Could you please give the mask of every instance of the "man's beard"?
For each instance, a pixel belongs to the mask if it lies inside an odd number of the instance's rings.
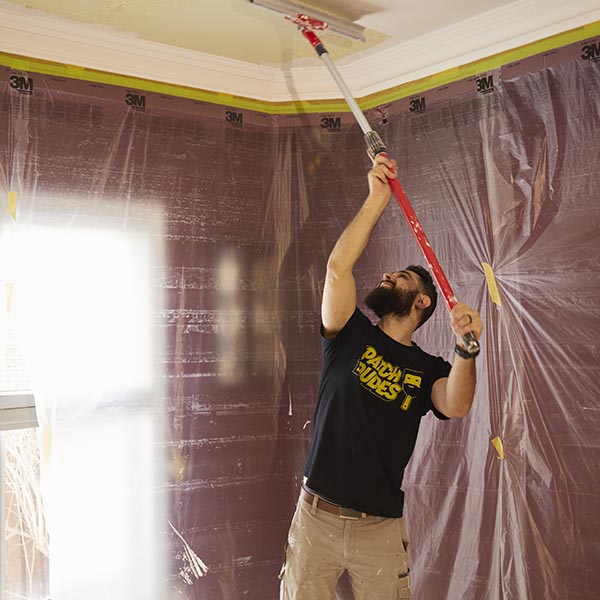
[[[366,297],[364,301],[367,307],[371,310],[380,318],[387,315],[391,315],[401,318],[409,315],[414,301],[418,294],[418,290],[408,291],[388,286],[379,286],[371,291]]]

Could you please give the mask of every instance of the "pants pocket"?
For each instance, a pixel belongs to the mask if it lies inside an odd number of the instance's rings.
[[[299,508],[297,504],[291,521],[283,552],[283,562],[278,577],[280,584],[280,600],[287,600],[289,593],[286,593],[286,574],[288,559],[288,551],[290,543],[290,539],[295,533],[297,527],[297,523]]]
[[[400,535],[404,551],[404,563],[398,576],[398,587],[397,596],[398,600],[410,599],[411,595],[410,578],[410,569],[408,565],[408,553],[409,541],[403,518],[399,518],[398,522],[400,529]]]
[[[410,568],[408,570],[400,574],[398,578],[397,600],[411,599],[410,577]]]
[[[284,560],[281,567],[280,571],[278,575],[278,578],[280,582],[280,591],[279,600],[285,600],[289,596],[286,592],[286,583],[285,576],[287,555],[288,543],[287,540],[284,549]]]
[[[281,580],[282,580],[285,572],[286,562],[285,564],[285,560],[282,564],[280,571],[278,575],[278,579]]]
[[[406,553],[408,553],[409,541],[408,535],[406,529],[403,518],[401,518],[399,522],[401,535],[404,547]]]
[[[285,577],[285,564],[284,562],[281,569],[278,577],[280,581],[280,591],[279,600],[286,600],[286,596]]]

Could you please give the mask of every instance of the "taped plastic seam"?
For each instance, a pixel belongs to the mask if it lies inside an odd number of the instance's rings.
[[[14,220],[16,220],[17,200],[17,192],[10,191],[9,193],[8,191],[8,211]]]
[[[491,444],[493,445],[496,450],[498,454],[497,458],[500,460],[504,459],[504,452],[503,443],[501,438],[497,436],[491,440]]]
[[[498,306],[502,306],[502,304],[495,277],[494,272],[491,266],[487,262],[482,262],[482,267],[483,267],[487,285],[489,294],[492,301]]]

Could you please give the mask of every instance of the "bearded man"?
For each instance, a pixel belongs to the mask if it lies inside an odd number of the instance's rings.
[[[281,573],[281,600],[334,600],[338,578],[348,571],[356,600],[394,600],[410,597],[407,539],[403,516],[404,493],[401,488],[404,471],[414,449],[421,419],[430,410],[440,420],[466,416],[472,405],[476,381],[475,359],[466,352],[461,338],[470,331],[478,340],[483,329],[478,312],[461,302],[453,308],[450,322],[457,339],[453,364],[425,352],[412,341],[413,332],[427,321],[436,307],[437,293],[429,271],[415,264],[391,273],[384,273],[378,286],[365,297],[365,303],[380,319],[373,325],[358,307],[353,267],[364,251],[374,227],[392,196],[387,179],[396,177],[396,162],[378,155],[368,175],[369,194],[361,208],[335,244],[328,261],[321,309],[323,358],[312,440],[305,468],[303,485],[288,535],[285,561]]]

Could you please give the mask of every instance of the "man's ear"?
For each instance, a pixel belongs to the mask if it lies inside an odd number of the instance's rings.
[[[423,293],[419,294],[415,302],[416,307],[422,310],[424,310],[430,306],[431,304],[431,300],[429,296]]]

